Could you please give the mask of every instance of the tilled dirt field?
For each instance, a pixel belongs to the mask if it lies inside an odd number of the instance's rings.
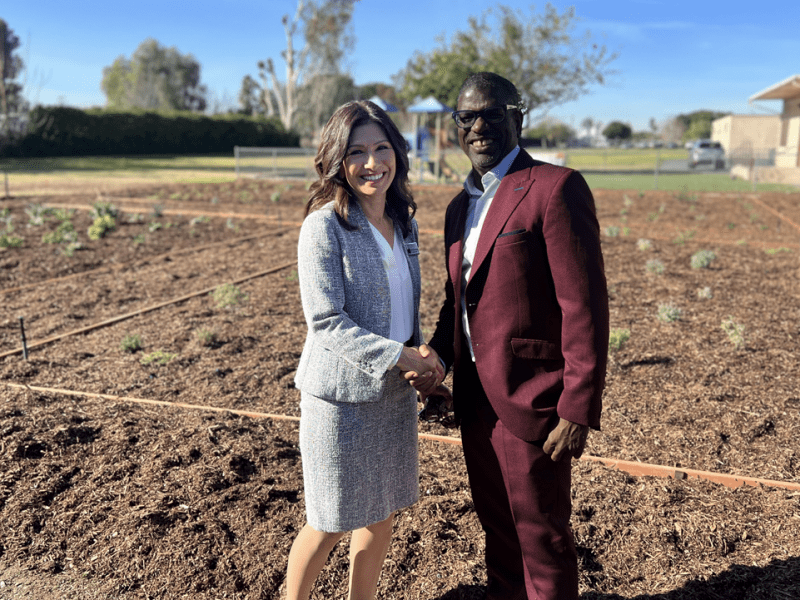
[[[305,518],[296,422],[242,415],[251,412],[297,417],[299,393],[291,384],[306,332],[293,262],[306,191],[302,183],[250,180],[229,184],[179,185],[96,194],[23,197],[1,202],[22,245],[0,251],[0,598],[236,598],[249,600],[279,598],[289,546]],[[611,302],[612,327],[629,329],[628,343],[611,352],[602,431],[591,433],[587,454],[800,484],[800,354],[800,270],[800,195],[596,191]],[[584,599],[800,598],[800,491],[770,486],[729,488],[703,480],[636,477],[585,460],[574,463],[574,528],[582,562],[581,589]],[[459,446],[421,440],[421,501],[397,515],[393,542],[379,589],[383,599],[480,599],[483,593],[482,536],[472,506]],[[445,206],[458,187],[430,186],[415,189],[421,235],[423,329],[430,335],[443,294],[442,226]],[[42,243],[42,236],[57,228],[54,214],[31,227],[25,209],[34,203],[77,209],[71,219],[84,247],[67,257],[64,245]],[[346,592],[347,546],[340,543],[317,584],[315,599],[342,598]],[[100,199],[122,209],[115,230],[99,241],[87,240],[88,207]],[[233,281],[243,296],[230,306],[220,307],[211,291]],[[744,327],[743,344],[737,348],[720,325],[727,318]],[[229,409],[222,413],[134,402],[152,400]],[[708,268],[691,268],[691,257],[702,249],[716,254]],[[674,323],[656,319],[663,303],[682,311]],[[128,353],[120,347],[125,336],[139,336],[142,349]],[[30,358],[22,359],[19,316],[24,319]],[[422,423],[420,431],[457,438],[457,432]],[[158,351],[164,360],[142,365]]]

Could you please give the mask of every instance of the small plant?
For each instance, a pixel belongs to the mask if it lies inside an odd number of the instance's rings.
[[[132,224],[137,223],[143,221],[144,218],[142,214],[138,213],[133,213],[128,216],[127,222]]]
[[[290,273],[290,274],[286,276],[286,280],[291,281],[297,281],[299,278],[297,270],[293,269]]]
[[[674,243],[682,245],[688,240],[692,239],[697,232],[694,230],[687,230],[687,231],[679,233],[677,237],[673,240]]]
[[[85,248],[82,243],[76,241],[74,242],[69,242],[63,249],[63,254],[68,257],[72,257],[75,251]]]
[[[213,300],[219,308],[225,308],[237,305],[247,300],[247,296],[235,285],[229,283],[218,286],[212,293]]]
[[[148,224],[148,230],[151,234],[152,233],[162,228],[162,225],[158,222],[152,222]]]
[[[630,235],[631,231],[630,227],[625,226],[625,227],[622,228],[621,234],[626,237]]]
[[[207,216],[203,215],[199,215],[191,219],[190,224],[190,226],[194,226],[198,224],[210,222],[210,218]]]
[[[226,227],[234,231],[238,231],[238,227],[235,223],[232,218],[229,217],[226,222]]]
[[[109,216],[114,220],[118,217],[119,211],[112,203],[99,201],[94,203],[89,215],[94,221],[100,217]]]
[[[168,364],[173,359],[177,357],[177,354],[162,351],[160,350],[144,355],[140,360],[141,365],[147,365],[154,364],[162,366]]]
[[[652,250],[653,246],[652,241],[648,239],[642,239],[637,240],[636,246],[639,251],[643,252]]]
[[[10,225],[10,224],[13,219],[13,214],[12,216],[9,207],[5,207],[0,210],[0,222],[3,222],[6,226]]]
[[[274,191],[270,196],[270,201],[274,203],[278,203],[280,199],[281,195],[281,191]]]
[[[88,229],[88,237],[92,240],[98,240],[102,238],[110,231],[116,227],[116,222],[114,217],[109,214],[103,214],[105,215],[95,217],[92,225]]]
[[[143,244],[146,242],[146,237],[144,233],[136,235],[133,239],[133,244],[136,246]]]
[[[127,334],[123,339],[120,344],[120,349],[124,352],[130,353],[134,353],[142,349],[141,339],[139,335],[133,334]]]
[[[712,291],[710,287],[706,286],[697,290],[697,298],[703,300],[712,299],[713,295]]]
[[[765,249],[765,253],[772,256],[783,252],[791,252],[791,249],[785,247],[781,247],[777,248]]]
[[[634,202],[626,195],[628,194],[623,194],[623,204],[625,208],[629,208],[633,206]]]
[[[616,226],[609,226],[605,228],[604,232],[606,236],[611,237],[618,237],[620,234],[620,227]]]
[[[62,243],[77,243],[77,234],[74,229],[72,222],[68,220],[65,220],[60,222],[55,231],[48,234],[43,235],[42,240],[43,243],[53,244]]]
[[[24,242],[22,238],[12,235],[14,228],[9,222],[6,227],[6,231],[0,235],[0,248],[6,249],[7,248],[18,248],[22,246]]]
[[[731,342],[737,350],[745,348],[744,326],[735,322],[731,316],[721,322],[721,327]]]
[[[700,250],[691,256],[690,263],[693,269],[709,268],[711,262],[716,259],[716,254],[710,250]]]
[[[253,198],[253,197],[252,193],[246,190],[244,190],[239,193],[239,201],[246,204],[251,202]]]
[[[196,334],[198,340],[203,346],[208,347],[212,347],[216,345],[217,339],[217,335],[214,331],[204,328],[197,331]]]
[[[609,351],[616,351],[621,350],[630,338],[630,330],[625,328],[615,328],[610,331],[609,342]]]
[[[648,273],[656,275],[663,275],[665,268],[664,263],[658,259],[651,259],[646,262],[645,268]]]
[[[164,213],[164,209],[162,205],[158,204],[154,204],[152,207],[151,212],[151,216],[154,218],[160,218],[162,217]]]
[[[52,211],[53,216],[60,222],[65,222],[71,220],[75,213],[75,209],[60,208]]]
[[[685,185],[680,192],[675,196],[678,200],[689,203],[694,204],[697,200],[697,196],[694,194],[689,194],[688,189]]]
[[[732,230],[736,227],[736,224],[731,222],[730,222],[726,224],[727,229]]]
[[[214,205],[218,204],[219,200],[217,196],[213,196],[210,201],[212,205]]]
[[[669,304],[659,304],[657,311],[657,320],[664,323],[672,323],[681,319],[683,311],[677,306],[667,303]]]
[[[40,226],[44,224],[46,218],[50,213],[52,211],[41,204],[30,204],[25,209],[25,213],[29,216],[28,227]]]

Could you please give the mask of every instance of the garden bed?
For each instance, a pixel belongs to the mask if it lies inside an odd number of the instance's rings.
[[[296,422],[137,404],[121,398],[139,398],[297,417],[299,393],[291,383],[306,333],[294,262],[306,188],[300,183],[243,180],[237,183],[130,188],[114,192],[17,198],[5,203],[19,246],[0,250],[0,283],[4,308],[0,321],[0,491],[0,598],[278,598],[290,544],[305,518]],[[800,195],[596,191],[614,330],[627,330],[629,338],[611,351],[601,431],[590,434],[587,454],[669,466],[800,483],[800,381],[798,279]],[[574,466],[573,524],[581,558],[581,590],[585,599],[791,598],[800,596],[800,491],[766,487],[727,488],[707,481],[636,477],[582,460]],[[420,442],[422,500],[400,513],[380,588],[383,598],[480,599],[485,581],[482,536],[472,508],[460,447],[424,440]],[[442,222],[445,208],[458,186],[429,186],[416,189],[423,279],[422,324],[426,337],[433,332],[444,283]],[[83,247],[67,254],[67,244],[42,242],[59,224],[54,212],[30,227],[29,205],[89,208],[100,200],[123,209],[107,236],[92,242],[85,234],[91,222],[88,210],[77,209],[69,218]],[[342,597],[346,589],[347,548],[340,544],[319,580],[314,598]],[[12,388],[8,383],[109,395],[104,399]],[[28,361],[20,354],[20,316],[31,348]],[[692,268],[692,257],[702,250],[714,253],[707,266]],[[227,299],[211,293],[220,285],[241,280]],[[457,432],[422,423],[421,432],[457,436]],[[144,310],[148,311],[96,328],[87,326]]]

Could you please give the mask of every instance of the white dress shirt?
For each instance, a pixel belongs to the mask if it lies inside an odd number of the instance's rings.
[[[409,270],[403,241],[394,229],[393,249],[384,237],[376,227],[370,223],[370,227],[380,250],[390,289],[391,311],[390,339],[404,343],[413,335],[414,319],[413,309],[414,303],[411,275]],[[402,352],[401,348],[392,367],[396,364]]]
[[[492,201],[503,178],[520,151],[520,146],[515,146],[497,166],[483,175],[482,180],[483,192],[473,183],[473,171],[468,175],[463,186],[470,197],[464,235],[462,264],[461,299],[461,309],[463,330],[473,361],[475,360],[466,308],[465,290],[471,274],[472,266],[481,230]]]

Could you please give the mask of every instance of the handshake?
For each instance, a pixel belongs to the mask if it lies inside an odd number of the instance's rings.
[[[418,348],[404,347],[396,366],[402,371],[402,375],[419,393],[423,400],[440,386],[445,376],[444,368],[436,351],[424,343]]]

